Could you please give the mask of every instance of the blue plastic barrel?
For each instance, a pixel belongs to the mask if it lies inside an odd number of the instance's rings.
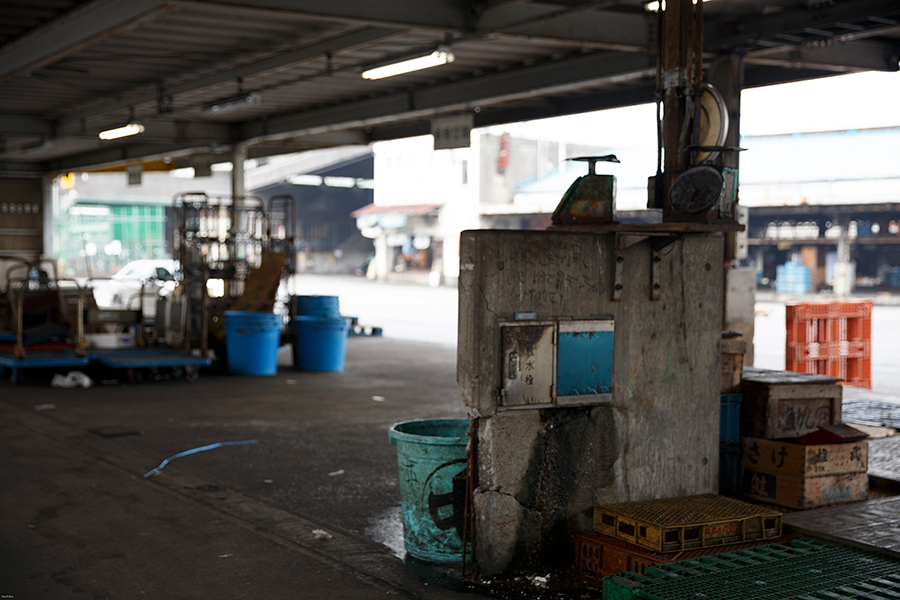
[[[316,316],[297,316],[293,319],[295,330],[295,341],[293,347],[294,368],[304,371],[342,372],[344,368],[348,333],[350,324],[350,318],[324,318]]]
[[[310,316],[334,319],[340,317],[339,300],[339,296],[326,296],[311,295],[307,296],[295,296],[295,314],[299,316]]]
[[[729,443],[740,443],[740,412],[742,400],[742,394],[720,394],[720,423],[719,432],[720,444]]]
[[[277,353],[280,342],[281,316],[273,313],[256,312],[226,311],[225,316],[224,327],[226,335],[226,345],[228,368],[231,373],[241,375],[274,375],[277,371]]]
[[[436,563],[459,563],[462,559],[462,542],[466,488],[467,461],[466,457],[467,435],[469,421],[465,419],[437,419],[397,423],[389,429],[389,442],[397,446],[401,507],[405,546],[408,553],[419,560]]]

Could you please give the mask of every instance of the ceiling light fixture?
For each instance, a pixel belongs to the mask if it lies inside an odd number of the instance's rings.
[[[132,122],[124,126],[99,132],[100,139],[107,140],[111,140],[143,133],[146,130],[142,124],[136,122]]]
[[[256,92],[248,92],[206,103],[202,107],[203,112],[209,114],[221,114],[260,104],[262,102],[262,98],[260,94]]]
[[[105,140],[111,140],[143,133],[145,130],[144,126],[135,119],[134,111],[133,107],[129,107],[129,120],[127,125],[107,130],[101,131],[99,134],[100,139]]]
[[[454,61],[455,57],[448,47],[441,46],[431,52],[397,60],[368,69],[362,72],[362,78],[373,80],[385,78],[446,64]]]
[[[665,0],[660,0],[656,1],[649,2],[644,5],[644,9],[649,12],[656,12],[660,9],[660,5],[662,6],[662,10],[665,11],[666,9],[666,4]],[[692,0],[692,4],[697,4],[699,0]],[[703,0],[703,2],[707,2],[711,0]]]

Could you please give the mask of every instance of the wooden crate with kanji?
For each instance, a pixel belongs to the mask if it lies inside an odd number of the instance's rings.
[[[868,443],[864,441],[831,444],[803,445],[781,441],[747,437],[742,439],[743,455],[743,467],[762,473],[768,473],[793,477],[815,477],[828,475],[867,473]]]
[[[816,477],[800,477],[759,472],[744,467],[741,483],[741,496],[789,508],[809,509],[866,500],[868,496],[868,473],[856,473],[820,476]]]
[[[740,423],[741,436],[769,439],[795,438],[816,430],[822,425],[836,424],[842,422],[842,388],[835,377],[750,368],[744,368],[741,384],[742,399]]]

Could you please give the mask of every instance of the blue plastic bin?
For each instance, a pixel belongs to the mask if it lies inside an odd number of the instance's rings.
[[[228,367],[231,374],[246,375],[274,375],[277,371],[277,353],[280,342],[281,316],[273,313],[233,311],[226,311],[225,316],[224,327],[226,334],[226,346]]]
[[[296,369],[304,371],[340,372],[344,370],[347,340],[350,323],[350,318],[324,318],[313,316],[297,316],[294,318],[295,338],[293,349],[294,365]]]
[[[309,316],[334,319],[340,318],[339,301],[339,296],[328,296],[308,295],[308,296],[295,296],[295,314],[299,316]]]
[[[728,444],[739,443],[740,439],[740,410],[742,399],[742,394],[720,394],[720,430],[719,432],[720,444]]]
[[[459,563],[462,559],[462,536],[466,490],[467,459],[466,450],[469,421],[465,419],[438,419],[397,423],[389,429],[389,442],[397,447],[404,543],[408,553],[419,560],[435,563]]]
[[[742,456],[742,451],[740,443],[720,443],[719,462],[719,494],[724,496],[737,497],[739,490]]]

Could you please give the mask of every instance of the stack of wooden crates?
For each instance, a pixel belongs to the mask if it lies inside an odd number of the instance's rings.
[[[818,431],[820,427],[842,423],[842,388],[835,377],[745,368],[741,384],[742,399],[740,425],[742,448],[742,472],[740,478],[740,496],[783,507],[795,509],[807,509],[836,504],[865,500],[868,492],[868,444],[864,441],[808,445],[795,443],[796,438]]]

